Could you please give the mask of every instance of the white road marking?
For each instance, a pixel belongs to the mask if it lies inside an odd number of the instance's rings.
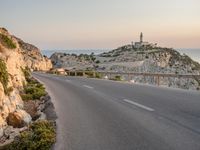
[[[71,82],[71,80],[66,79],[65,81],[67,82]]]
[[[91,89],[92,89],[94,88],[88,85],[82,85],[85,87]]]
[[[122,100],[128,103],[132,104],[143,109],[150,111],[155,111],[155,110],[149,107],[143,105],[130,100],[126,99]]]

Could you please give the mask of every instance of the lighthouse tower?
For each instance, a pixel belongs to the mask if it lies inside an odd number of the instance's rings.
[[[143,33],[141,31],[140,38],[140,43],[143,43]]]

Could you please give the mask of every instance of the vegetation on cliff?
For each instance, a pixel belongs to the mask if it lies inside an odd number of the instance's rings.
[[[7,94],[8,94],[9,90],[8,85],[9,79],[9,75],[7,71],[6,65],[4,61],[0,59],[0,81],[2,84],[4,89],[4,93]]]
[[[54,108],[50,109],[48,105],[51,100],[45,90],[44,86],[35,79],[31,77],[31,70],[41,70],[45,71],[49,70],[52,66],[51,61],[47,58],[42,56],[38,48],[30,44],[24,42],[13,35],[11,35],[5,28],[0,28],[0,93],[0,105],[1,111],[0,118],[0,149],[4,149],[9,150],[9,149],[24,150],[35,150],[33,149],[49,150],[51,146],[55,141],[55,125],[46,120],[49,119],[54,121],[54,118],[49,118],[47,113],[52,113],[53,109]],[[16,91],[11,93],[12,90]],[[35,123],[31,123],[35,121]]]
[[[15,49],[16,48],[16,44],[11,40],[13,39],[11,39],[7,36],[3,34],[0,33],[0,41],[6,48],[11,49]]]
[[[55,123],[54,121],[42,120],[39,119],[40,115],[38,115],[38,111],[35,112],[32,110],[37,107],[37,111],[39,107],[38,103],[31,103],[35,100],[42,101],[41,97],[46,95],[47,94],[45,90],[44,86],[31,76],[30,68],[26,67],[25,68],[21,68],[27,82],[25,83],[24,84],[24,88],[21,92],[21,96],[23,100],[26,100],[26,105],[24,108],[33,118],[32,122],[33,121],[37,120],[37,121],[30,124],[26,130],[22,132],[14,138],[14,141],[8,145],[5,145],[5,147],[2,147],[8,150],[16,150],[14,149],[21,150],[47,150],[51,149],[52,145],[55,143],[56,139]],[[31,109],[32,104],[36,105],[32,108]],[[37,117],[38,118],[34,118],[33,116]],[[35,114],[30,114],[34,112]],[[31,104],[30,106],[28,105]],[[28,111],[26,110],[29,109]],[[41,111],[43,110],[38,110]]]

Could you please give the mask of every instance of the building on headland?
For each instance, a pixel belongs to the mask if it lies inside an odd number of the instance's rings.
[[[153,44],[148,42],[144,42],[143,39],[143,34],[141,31],[140,38],[140,42],[137,42],[133,43],[132,41],[132,47],[134,48],[138,48],[146,46],[150,46],[155,47],[157,46],[157,44]]]
[[[50,70],[51,73],[60,74],[61,75],[65,75],[66,74],[66,70],[63,68],[54,68]]]

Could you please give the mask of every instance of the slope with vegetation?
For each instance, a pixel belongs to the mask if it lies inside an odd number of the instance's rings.
[[[45,88],[39,83],[30,76],[30,71],[35,70],[48,71],[52,66],[51,61],[47,57],[43,57],[40,52],[38,48],[30,44],[26,43],[18,38],[12,35],[4,28],[0,28],[0,146],[8,143],[14,140],[15,136],[23,137],[19,133],[23,131],[28,133],[34,131],[29,125],[34,121],[40,118],[44,118],[42,112],[38,112],[38,109],[43,100],[41,101],[42,97],[46,96]],[[45,131],[44,133],[40,133],[46,135]],[[37,134],[36,132],[32,134]],[[25,149],[30,149],[29,147]]]

